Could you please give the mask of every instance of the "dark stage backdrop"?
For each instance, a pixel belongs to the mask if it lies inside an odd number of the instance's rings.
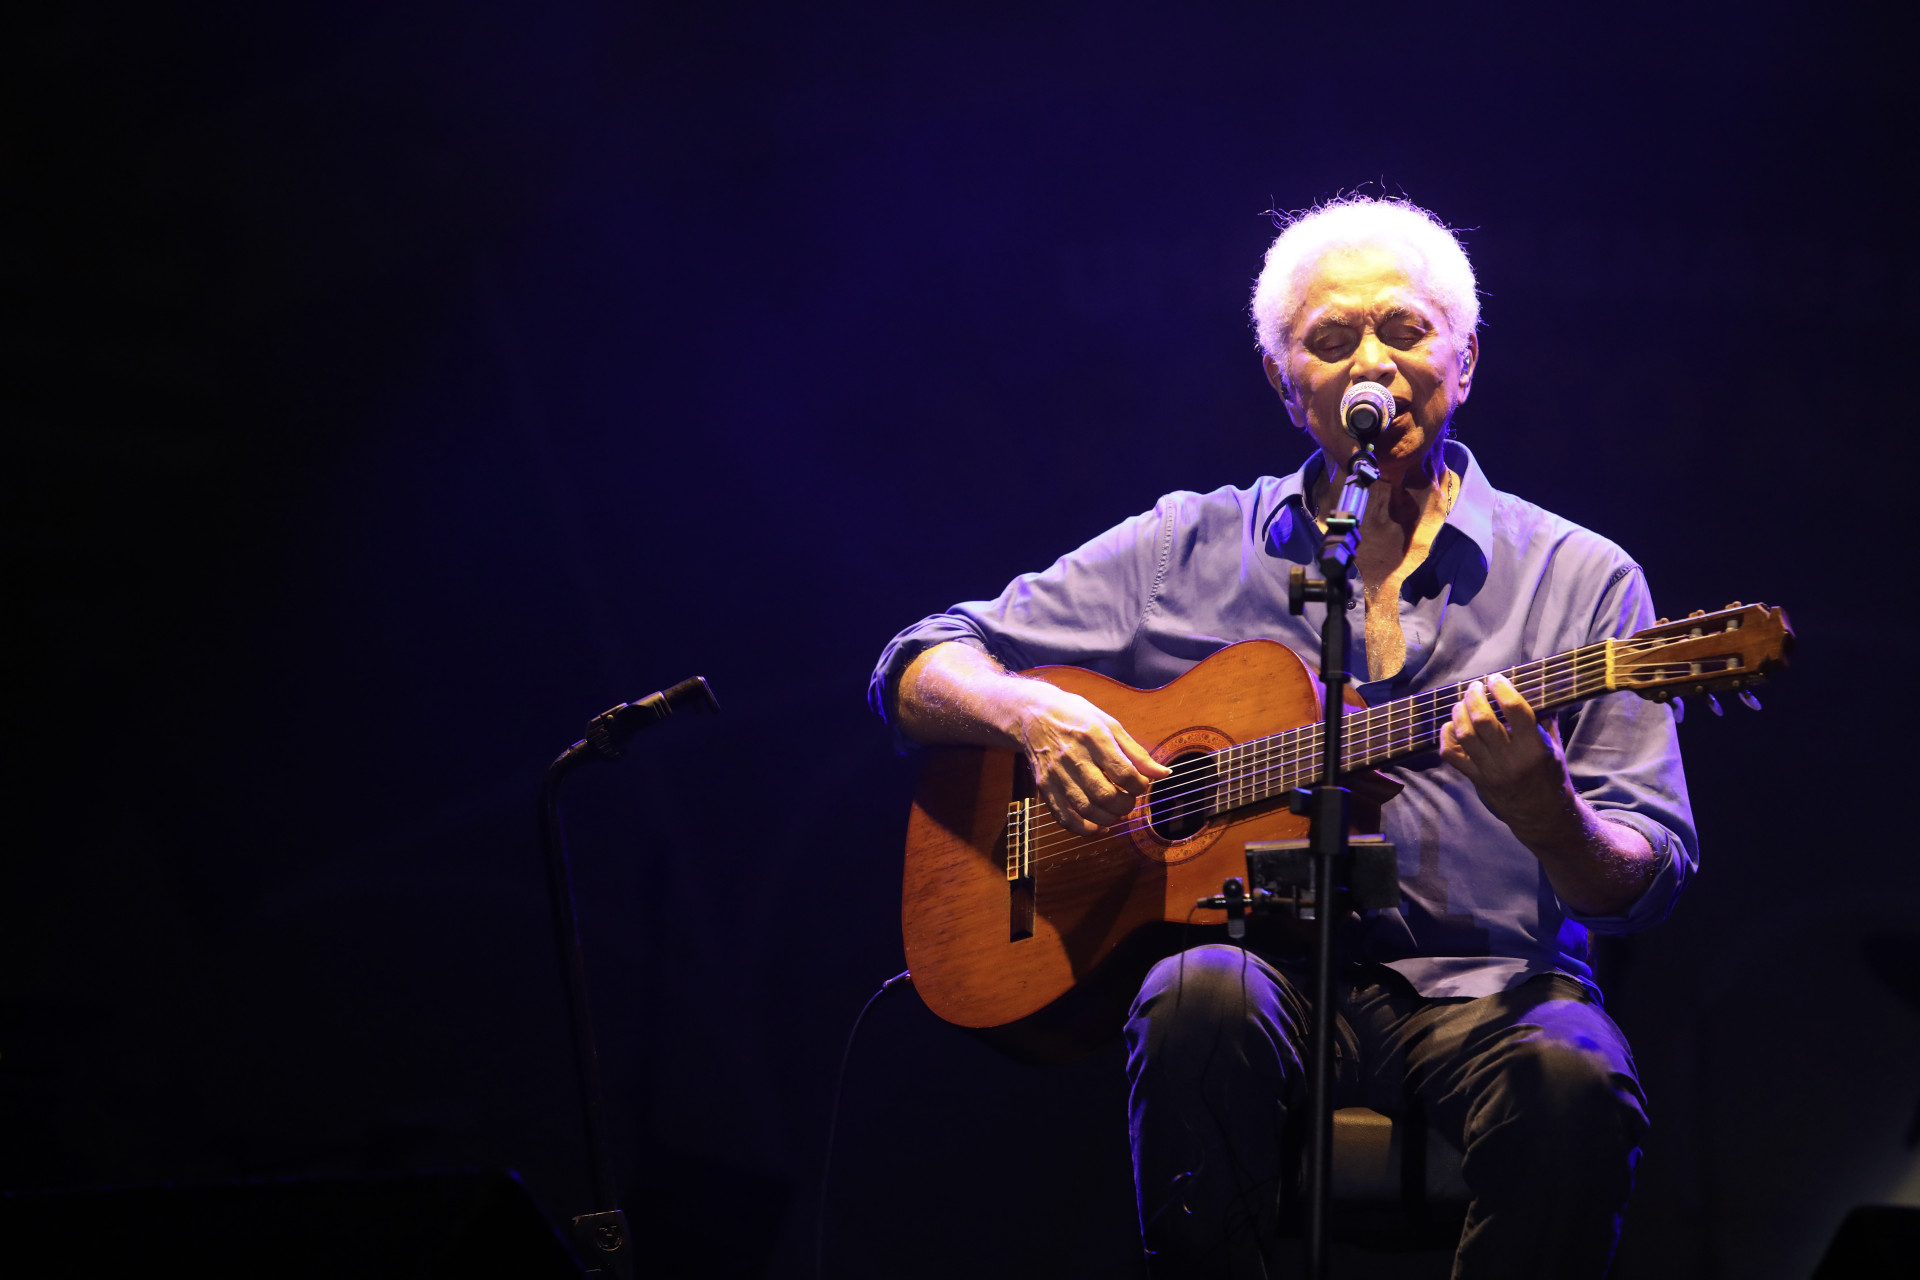
[[[1705,868],[1670,922],[1609,952],[1611,1006],[1637,1046],[1657,1125],[1618,1267],[1622,1277],[1803,1277],[1849,1204],[1919,1197],[1920,1008],[1912,1004],[1920,876],[1901,817],[1913,755],[1901,675],[1912,611],[1913,253],[1899,66],[1870,26],[1830,7],[1593,7],[1580,17],[1399,6],[419,4],[52,5],[6,21],[4,236],[11,797],[0,935],[0,1187],[511,1165],[557,1217],[584,1207],[581,1153],[532,823],[536,778],[594,711],[698,671],[712,679],[726,716],[666,726],[572,788],[569,809],[627,1203],[654,1248],[712,1275],[805,1274],[834,1065],[861,1001],[898,968],[899,842],[913,770],[862,705],[865,675],[885,638],[922,614],[995,590],[1174,488],[1205,489],[1295,467],[1305,452],[1261,378],[1243,305],[1278,208],[1363,185],[1406,193],[1464,229],[1486,293],[1483,373],[1458,428],[1493,480],[1626,544],[1669,612],[1757,598],[1789,606],[1804,643],[1764,714],[1690,715],[1684,729]],[[829,1222],[834,1274],[1120,1276],[1137,1267],[1118,1056],[1039,1071],[1002,1062],[898,992],[874,1007],[851,1063]]]

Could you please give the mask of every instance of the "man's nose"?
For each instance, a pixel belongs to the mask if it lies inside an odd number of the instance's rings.
[[[1391,357],[1390,351],[1374,332],[1370,331],[1363,335],[1354,355],[1352,369],[1356,381],[1376,381],[1385,384],[1390,383],[1397,367]]]

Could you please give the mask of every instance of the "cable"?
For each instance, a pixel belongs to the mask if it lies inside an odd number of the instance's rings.
[[[886,992],[899,985],[911,982],[911,971],[904,970],[883,983],[868,999],[852,1023],[844,1048],[836,1079],[827,1135],[816,1220],[815,1263],[816,1280],[825,1280],[824,1261],[824,1241],[832,1156],[845,1075],[857,1033],[867,1013]]]

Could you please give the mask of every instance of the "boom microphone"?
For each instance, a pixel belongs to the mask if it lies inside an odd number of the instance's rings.
[[[1351,386],[1343,395],[1340,406],[1340,419],[1343,430],[1361,445],[1370,444],[1394,417],[1394,400],[1390,389],[1376,382],[1364,381]]]

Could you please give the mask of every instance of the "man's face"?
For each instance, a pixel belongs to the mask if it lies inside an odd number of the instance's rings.
[[[1383,474],[1392,480],[1423,464],[1443,434],[1455,408],[1468,398],[1478,339],[1457,340],[1441,308],[1389,246],[1366,246],[1334,252],[1321,260],[1289,328],[1284,368],[1271,357],[1264,358],[1269,380],[1279,391],[1295,424],[1308,431],[1334,463],[1343,463],[1356,448],[1339,423],[1339,402],[1349,386],[1374,380],[1392,390],[1396,415],[1375,444]]]

